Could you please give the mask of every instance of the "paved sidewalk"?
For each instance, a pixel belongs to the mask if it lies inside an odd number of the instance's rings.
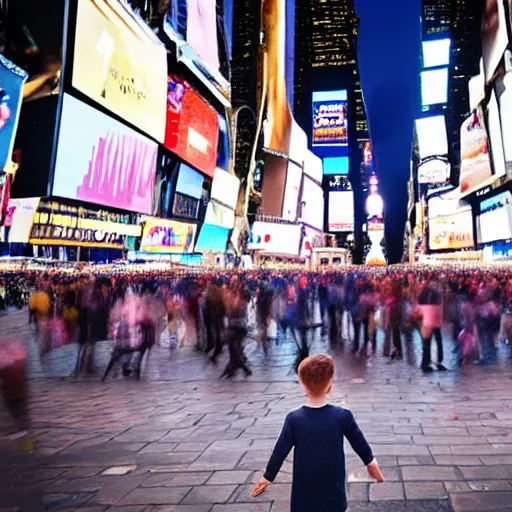
[[[0,512],[58,510],[62,511],[189,512],[288,512],[292,461],[286,462],[275,484],[257,500],[249,498],[250,485],[260,477],[287,411],[303,404],[303,394],[291,370],[294,346],[288,342],[274,348],[272,362],[266,362],[255,343],[248,345],[255,376],[230,382],[218,380],[223,366],[208,365],[203,356],[188,348],[173,355],[163,348],[153,352],[141,382],[114,377],[102,386],[97,375],[86,379],[54,378],[70,374],[75,347],[68,347],[41,361],[32,355],[32,410],[36,455],[22,455],[9,445],[0,444]],[[405,360],[390,364],[379,356],[372,363],[339,350],[334,353],[338,370],[332,402],[352,409],[373,447],[387,479],[385,484],[370,483],[356,455],[347,447],[350,512],[429,512],[512,511],[512,362],[504,348],[501,361],[491,367],[470,367],[424,377],[417,369],[418,342],[409,346]],[[0,318],[0,334],[17,333],[33,345],[25,316]],[[98,352],[98,372],[104,368],[110,347],[105,343]],[[317,340],[314,351],[326,351],[328,346]],[[9,420],[0,408],[0,426]]]

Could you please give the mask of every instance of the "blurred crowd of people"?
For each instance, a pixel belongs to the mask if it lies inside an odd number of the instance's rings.
[[[309,355],[313,340],[322,338],[332,346],[350,350],[359,357],[370,358],[378,354],[378,330],[383,332],[382,356],[394,360],[402,360],[405,346],[412,343],[415,329],[420,333],[423,353],[421,367],[422,371],[444,370],[444,335],[450,334],[461,363],[489,363],[496,359],[498,343],[512,341],[512,271],[507,269],[445,269],[399,267],[385,269],[355,268],[342,271],[318,273],[257,270],[246,272],[228,271],[208,273],[177,271],[118,271],[103,275],[55,270],[50,272],[6,273],[0,275],[0,290],[4,307],[28,304],[29,321],[34,324],[42,355],[69,343],[77,343],[80,347],[75,373],[94,371],[94,348],[97,341],[113,340],[113,351],[104,378],[116,367],[126,376],[140,377],[141,362],[146,352],[156,344],[165,344],[173,351],[188,344],[207,354],[212,363],[216,363],[226,344],[229,358],[221,377],[232,378],[239,370],[246,376],[251,376],[250,362],[244,352],[244,341],[249,337],[258,342],[265,357],[270,357],[273,338],[278,342],[288,333],[297,347],[297,365]],[[19,340],[0,340],[0,381],[3,385],[4,395],[15,418],[23,418],[23,386],[11,384],[26,379],[26,349]],[[435,365],[431,359],[432,339],[437,345]],[[273,320],[278,328],[270,329]]]

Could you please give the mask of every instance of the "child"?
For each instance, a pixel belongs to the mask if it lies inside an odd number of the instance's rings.
[[[347,506],[346,487],[346,474],[343,441],[345,436],[355,451],[367,467],[369,475],[380,483],[384,478],[369,446],[350,411],[328,404],[326,399],[332,388],[334,369],[334,364],[331,356],[319,355],[306,358],[300,365],[298,370],[300,382],[306,393],[308,400],[303,407],[288,414],[281,433],[262,479],[254,487],[251,496],[255,497],[261,494],[275,478],[293,446],[294,450],[293,479],[291,502],[291,512],[344,512]]]

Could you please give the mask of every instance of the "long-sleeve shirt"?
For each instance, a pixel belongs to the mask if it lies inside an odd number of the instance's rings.
[[[294,448],[293,476],[291,503],[291,512],[343,512],[347,507],[346,487],[346,473],[343,441],[345,437],[366,466],[373,461],[372,450],[358,426],[351,411],[332,405],[326,405],[320,408],[303,407],[288,414],[281,433],[268,464],[264,477],[270,482],[274,480],[289,452]]]

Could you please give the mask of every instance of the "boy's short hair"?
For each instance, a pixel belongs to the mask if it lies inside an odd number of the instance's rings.
[[[313,395],[320,395],[325,391],[334,374],[334,363],[332,357],[325,355],[318,355],[308,357],[301,362],[298,369],[298,373],[300,381]]]

